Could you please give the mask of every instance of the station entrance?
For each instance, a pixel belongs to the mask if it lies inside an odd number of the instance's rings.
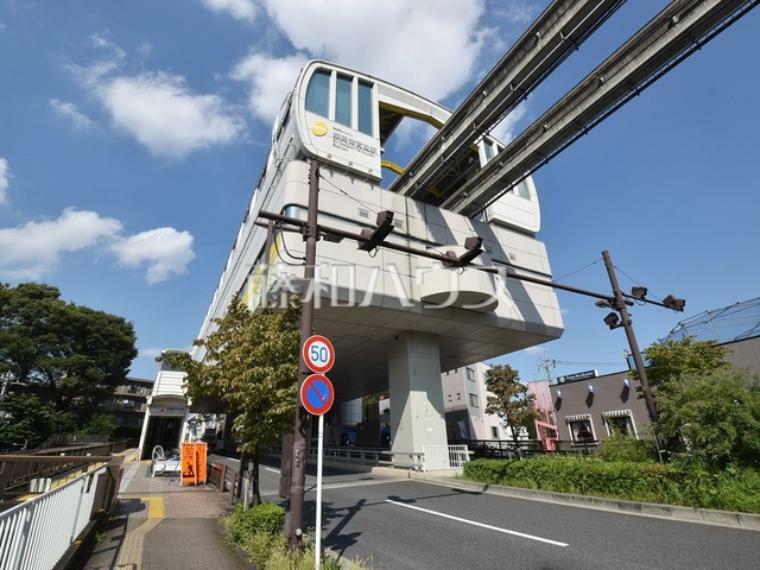
[[[174,396],[154,396],[145,417],[140,447],[140,459],[150,459],[154,447],[159,445],[166,451],[179,447],[182,435],[184,421],[187,411],[187,403],[185,399]]]

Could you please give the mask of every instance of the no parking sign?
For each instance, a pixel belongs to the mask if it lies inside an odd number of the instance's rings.
[[[325,376],[321,374],[314,374],[307,377],[302,384],[300,394],[302,404],[308,413],[318,416],[326,414],[331,408],[333,404],[335,395],[333,386],[330,380]]]

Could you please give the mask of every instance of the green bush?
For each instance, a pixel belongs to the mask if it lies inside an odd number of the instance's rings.
[[[272,535],[281,533],[285,523],[285,510],[280,506],[273,503],[263,503],[245,510],[241,505],[237,505],[231,514],[226,517],[225,524],[228,533],[233,542],[244,544],[256,533],[262,533]]]
[[[624,435],[613,435],[601,443],[601,447],[596,456],[606,461],[620,461],[643,462],[652,461],[656,458],[654,446],[651,442],[643,440],[638,440],[632,437]]]
[[[611,461],[594,458],[546,456],[527,460],[498,460],[480,459],[465,464],[464,477],[471,480],[517,487],[630,500],[746,512],[760,513],[760,472],[750,469],[729,468],[722,471],[711,471],[690,467],[649,462]]]

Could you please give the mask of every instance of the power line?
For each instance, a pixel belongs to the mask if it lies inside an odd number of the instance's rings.
[[[576,274],[600,262],[602,260],[597,259],[575,270],[554,279],[558,281],[562,280],[568,277]]]
[[[616,265],[613,267],[627,278],[633,283],[638,286],[644,286],[639,281],[635,279],[623,270],[623,269]],[[656,296],[657,298],[662,299],[665,297],[661,296],[656,293],[657,292],[652,291],[652,294]]]
[[[319,178],[324,181],[329,185],[336,190],[340,192],[360,205],[366,208],[372,212],[372,213],[377,215],[378,212],[373,208],[356,197],[351,195],[328,179],[320,174]]]

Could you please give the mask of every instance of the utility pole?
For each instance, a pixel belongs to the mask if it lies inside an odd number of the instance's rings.
[[[641,354],[638,343],[633,330],[632,323],[627,307],[626,299],[620,288],[614,266],[609,253],[606,249],[602,255],[612,288],[613,292],[613,307],[620,315],[621,321],[620,325],[624,328],[636,367],[643,392],[646,405],[650,419],[653,423],[658,419],[658,414],[655,402],[651,392],[646,371]]]
[[[317,222],[318,216],[319,166],[313,158],[310,163],[308,209],[306,225],[301,229],[305,243],[304,287],[302,298],[302,315],[300,337],[298,391],[299,395],[301,384],[310,372],[303,358],[303,343],[312,335],[313,329],[314,297],[314,281],[316,258],[316,248],[319,230]],[[289,500],[288,538],[291,548],[298,548],[301,544],[303,533],[303,519],[306,453],[307,437],[310,424],[309,417],[298,400],[296,405],[292,449],[292,463]]]

